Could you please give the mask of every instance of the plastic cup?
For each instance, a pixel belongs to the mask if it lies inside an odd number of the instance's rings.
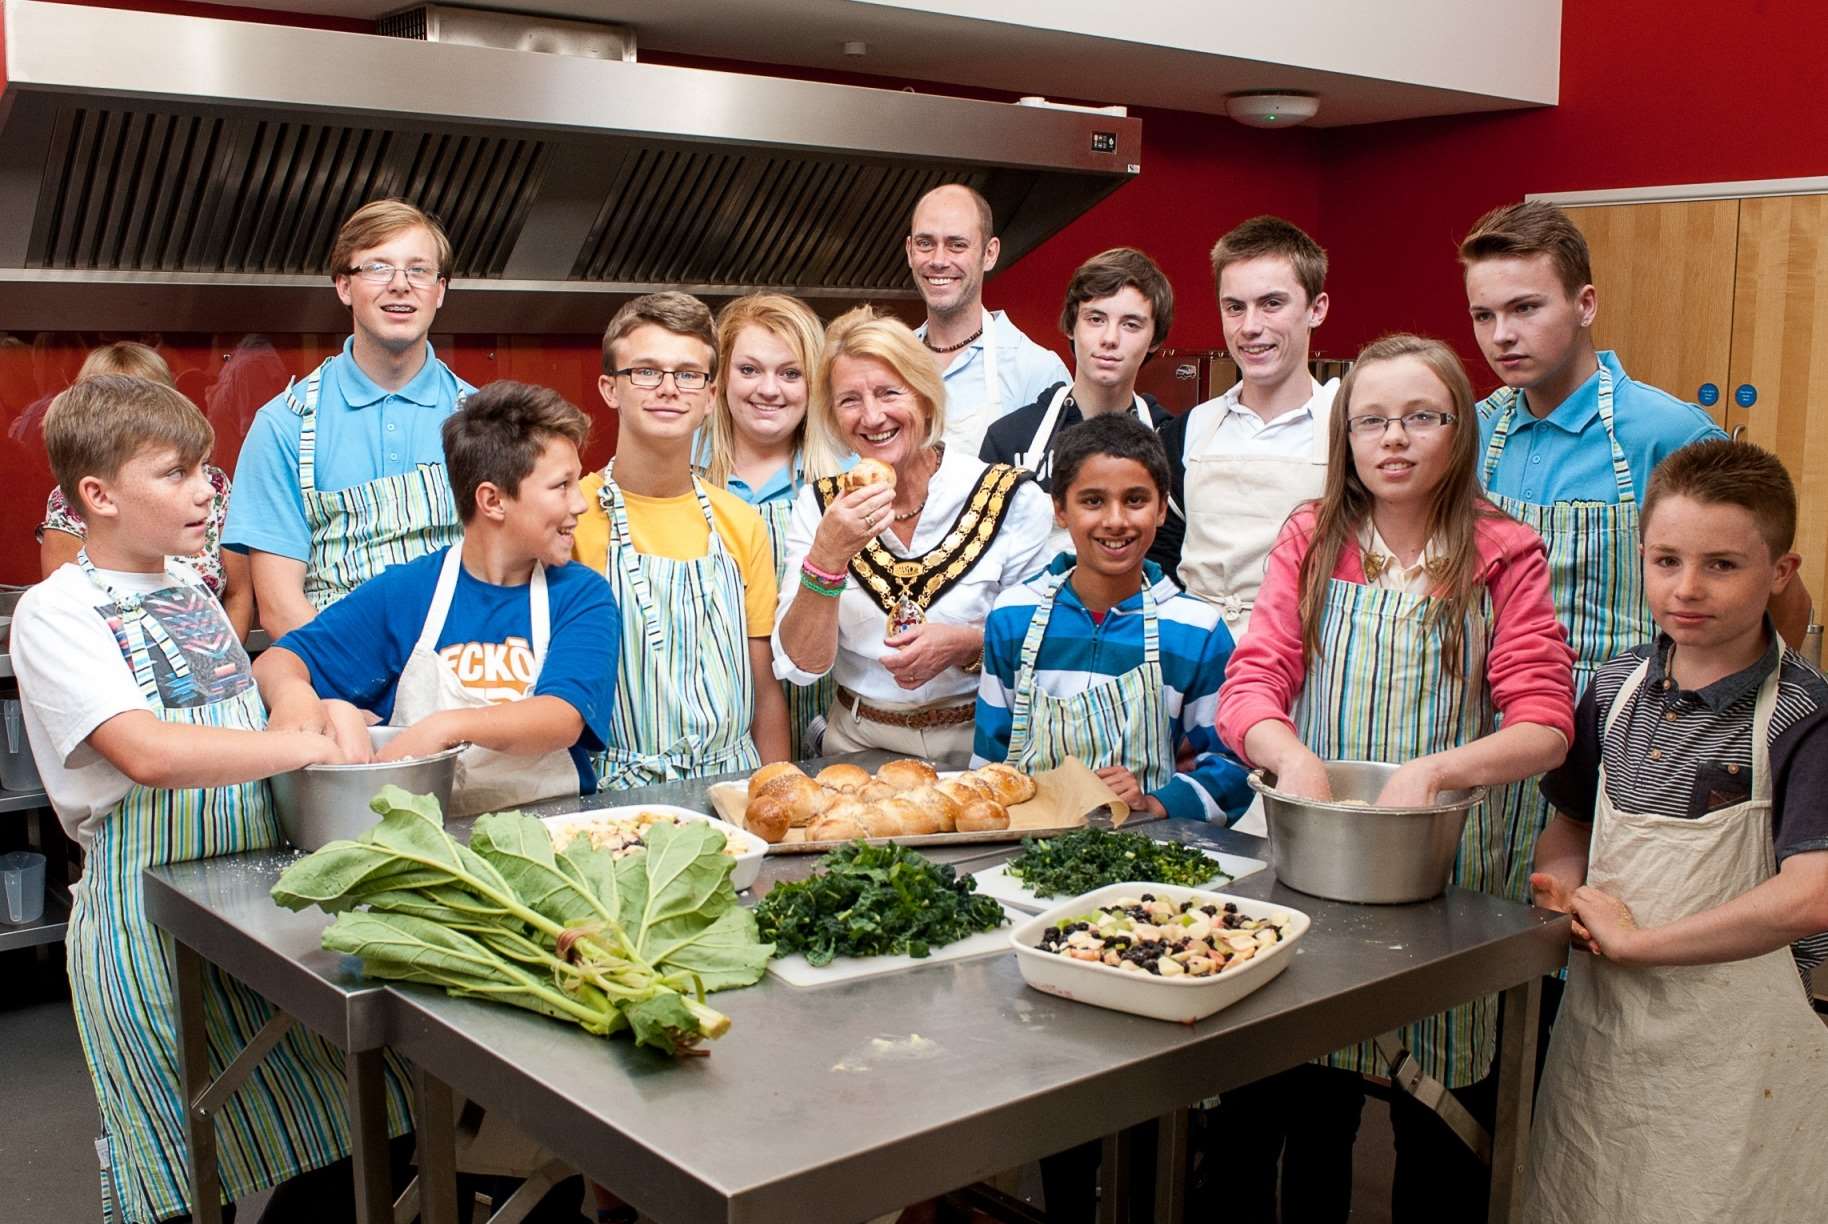
[[[0,922],[16,925],[36,922],[43,916],[46,860],[42,854],[28,851],[18,851],[0,855]]]

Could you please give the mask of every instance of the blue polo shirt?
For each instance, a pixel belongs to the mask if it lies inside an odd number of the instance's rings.
[[[758,487],[752,487],[739,476],[733,474],[728,478],[726,489],[753,507],[761,507],[772,503],[792,500],[798,488],[793,478],[795,464],[790,463],[781,467]]]
[[[1533,417],[1521,392],[1503,453],[1487,487],[1489,492],[1537,505],[1574,501],[1618,502],[1617,489],[1605,427],[1598,414],[1598,371],[1545,418]],[[1701,408],[1627,376],[1612,350],[1596,354],[1613,379],[1614,426],[1640,502],[1653,469],[1669,454],[1694,441],[1727,436]],[[1499,415],[1489,399],[1478,404],[1481,433],[1481,464]]]
[[[476,390],[437,359],[429,343],[424,366],[407,385],[394,392],[384,391],[364,373],[353,358],[353,336],[324,372],[317,406],[316,487],[327,493],[414,471],[420,463],[444,463],[441,424],[454,411],[458,396]],[[289,409],[284,392],[258,410],[240,453],[222,543],[238,552],[257,550],[309,562],[311,541],[299,480],[299,446],[302,418]],[[291,391],[302,403],[304,378]]]

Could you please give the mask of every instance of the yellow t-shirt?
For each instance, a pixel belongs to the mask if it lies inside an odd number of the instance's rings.
[[[778,594],[773,559],[765,523],[755,509],[722,488],[704,484],[720,538],[735,559],[744,582],[747,637],[766,638],[772,633]],[[710,532],[694,494],[668,498],[651,498],[623,491],[631,539],[637,552],[685,561],[705,556]],[[603,481],[600,471],[583,477],[580,488],[587,506],[574,531],[574,557],[602,574],[605,570],[610,532],[609,519],[597,500]]]

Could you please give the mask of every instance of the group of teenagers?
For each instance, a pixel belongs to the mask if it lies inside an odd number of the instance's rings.
[[[139,1224],[189,1212],[169,946],[143,914],[142,868],[282,844],[265,778],[310,764],[395,759],[467,744],[455,809],[469,813],[865,749],[1041,770],[1078,756],[1133,810],[1260,829],[1246,771],[1264,768],[1284,793],[1326,799],[1328,759],[1399,763],[1379,803],[1425,805],[1447,789],[1490,788],[1464,830],[1454,883],[1572,914],[1573,948],[1532,1132],[1529,1219],[1552,1222],[1819,1218],[1828,1168],[1799,1146],[1828,1093],[1828,1034],[1808,1004],[1807,979],[1828,945],[1828,682],[1791,650],[1810,613],[1793,549],[1796,494],[1781,464],[1593,348],[1597,295],[1580,231],[1552,204],[1502,206],[1476,222],[1459,251],[1474,337],[1502,386],[1478,403],[1459,357],[1442,341],[1396,334],[1366,345],[1342,381],[1310,377],[1309,338],[1327,315],[1325,252],[1292,223],[1258,216],[1218,240],[1211,266],[1236,386],[1177,416],[1134,386],[1170,331],[1175,295],[1158,266],[1132,247],[1098,253],[1074,272],[1060,317],[1072,368],[982,302],[999,247],[984,197],[956,184],[920,197],[905,242],[924,325],[857,308],[826,324],[794,297],[758,293],[711,309],[678,291],[634,298],[607,325],[598,391],[617,424],[613,459],[584,471],[590,417],[553,390],[508,381],[471,388],[429,346],[452,252],[436,220],[398,199],[363,206],[340,229],[329,265],[354,329],[344,348],[259,411],[229,480],[210,466],[211,428],[146,351],[106,350],[50,408],[43,435],[58,486],[43,532],[48,575],[20,601],[11,643],[33,749],[53,805],[87,855],[66,941],[74,1009],[100,1106],[110,1210]],[[1228,1153],[1217,1203],[1247,1221],[1344,1221],[1365,1080],[1387,1068],[1370,1042],[1224,1095],[1205,1123]],[[217,1145],[225,1200],[277,1185],[266,1219],[321,1217],[324,1180],[348,1151],[340,1056],[295,1027],[221,1109]],[[1440,1118],[1398,1094],[1394,1218],[1483,1218],[1488,1174]],[[1484,998],[1404,1028],[1400,1043],[1477,1118],[1494,1115],[1497,1001]],[[232,1058],[271,1014],[257,994],[212,970],[206,1008],[213,1055]],[[1091,1193],[1051,1161],[1049,1218],[1089,1218]],[[389,1064],[389,1133],[411,1131],[407,1078]],[[250,663],[237,581],[275,643]]]

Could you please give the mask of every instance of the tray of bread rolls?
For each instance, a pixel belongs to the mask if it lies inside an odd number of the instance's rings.
[[[917,846],[1009,841],[1079,827],[1096,813],[1105,812],[1114,826],[1128,817],[1128,809],[1086,766],[1070,758],[1059,767],[1032,776],[1004,763],[990,764],[974,770],[941,772],[925,760],[893,759],[872,772],[856,764],[836,763],[810,775],[794,763],[765,764],[747,782],[713,783],[708,794],[719,817],[767,841],[769,853],[820,853],[858,838]]]

